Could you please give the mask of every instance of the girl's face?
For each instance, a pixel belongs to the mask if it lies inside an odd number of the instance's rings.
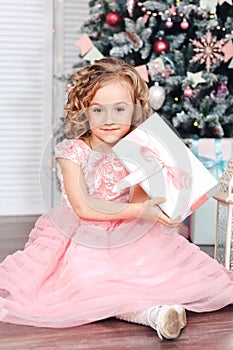
[[[134,108],[134,106],[130,89],[126,84],[122,84],[112,81],[97,91],[91,102],[87,112],[87,117],[90,125],[91,133],[90,139],[93,146],[108,145],[111,147],[129,132],[131,124]]]

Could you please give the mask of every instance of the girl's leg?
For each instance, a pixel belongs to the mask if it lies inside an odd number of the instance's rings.
[[[185,309],[178,305],[172,305],[170,306],[166,305],[161,306],[155,306],[142,311],[123,314],[116,316],[117,319],[124,320],[129,322],[138,323],[147,326],[149,326],[156,330],[158,335],[161,339],[165,338],[166,339],[174,339],[178,337],[181,331],[186,325],[186,316]]]

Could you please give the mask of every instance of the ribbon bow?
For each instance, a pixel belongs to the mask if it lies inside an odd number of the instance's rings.
[[[177,189],[182,189],[180,188],[188,189],[190,185],[190,178],[188,173],[182,169],[179,168],[174,166],[170,166],[165,163],[161,158],[158,152],[155,148],[155,147],[142,146],[140,151],[144,159],[149,162],[157,161],[159,164],[160,168],[156,171],[156,167],[152,170],[150,175],[153,175],[162,170],[166,171],[167,181],[168,183],[172,182],[173,186]]]
[[[148,162],[154,162],[155,164],[151,168],[146,174],[142,166],[140,166],[135,170],[133,171],[118,183],[117,186],[118,190],[121,190],[131,186],[133,186],[146,180],[157,173],[161,171],[166,172],[167,184],[171,183],[177,190],[182,188],[187,189],[191,186],[191,180],[189,175],[186,171],[175,166],[171,166],[165,163],[160,156],[159,152],[155,146],[153,141],[153,137],[146,132],[142,130],[137,129],[137,133],[135,133],[135,137],[136,141],[142,145],[140,148],[140,153],[144,160]]]
[[[212,175],[217,179],[219,179],[225,170],[227,162],[227,160],[224,160],[222,150],[221,139],[215,139],[214,142],[214,146],[216,157],[216,159],[208,158],[209,157],[200,156],[198,153],[198,147],[199,139],[194,139],[192,142],[192,151],[194,154],[202,163],[207,169],[211,171]]]

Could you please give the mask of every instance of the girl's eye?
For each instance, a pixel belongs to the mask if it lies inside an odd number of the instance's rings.
[[[96,108],[92,111],[95,113],[100,113],[104,110],[100,108]]]
[[[117,106],[116,111],[120,113],[120,112],[124,112],[125,110],[125,108],[123,107],[118,107]]]

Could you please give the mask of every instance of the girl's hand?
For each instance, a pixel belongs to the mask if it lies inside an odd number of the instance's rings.
[[[166,199],[164,198],[154,198],[156,199],[151,199],[143,203],[145,204],[144,209],[142,214],[141,217],[149,221],[158,222],[166,226],[171,227],[178,227],[181,223],[181,222],[177,220],[173,220],[170,218],[160,209],[159,204],[165,203]]]

